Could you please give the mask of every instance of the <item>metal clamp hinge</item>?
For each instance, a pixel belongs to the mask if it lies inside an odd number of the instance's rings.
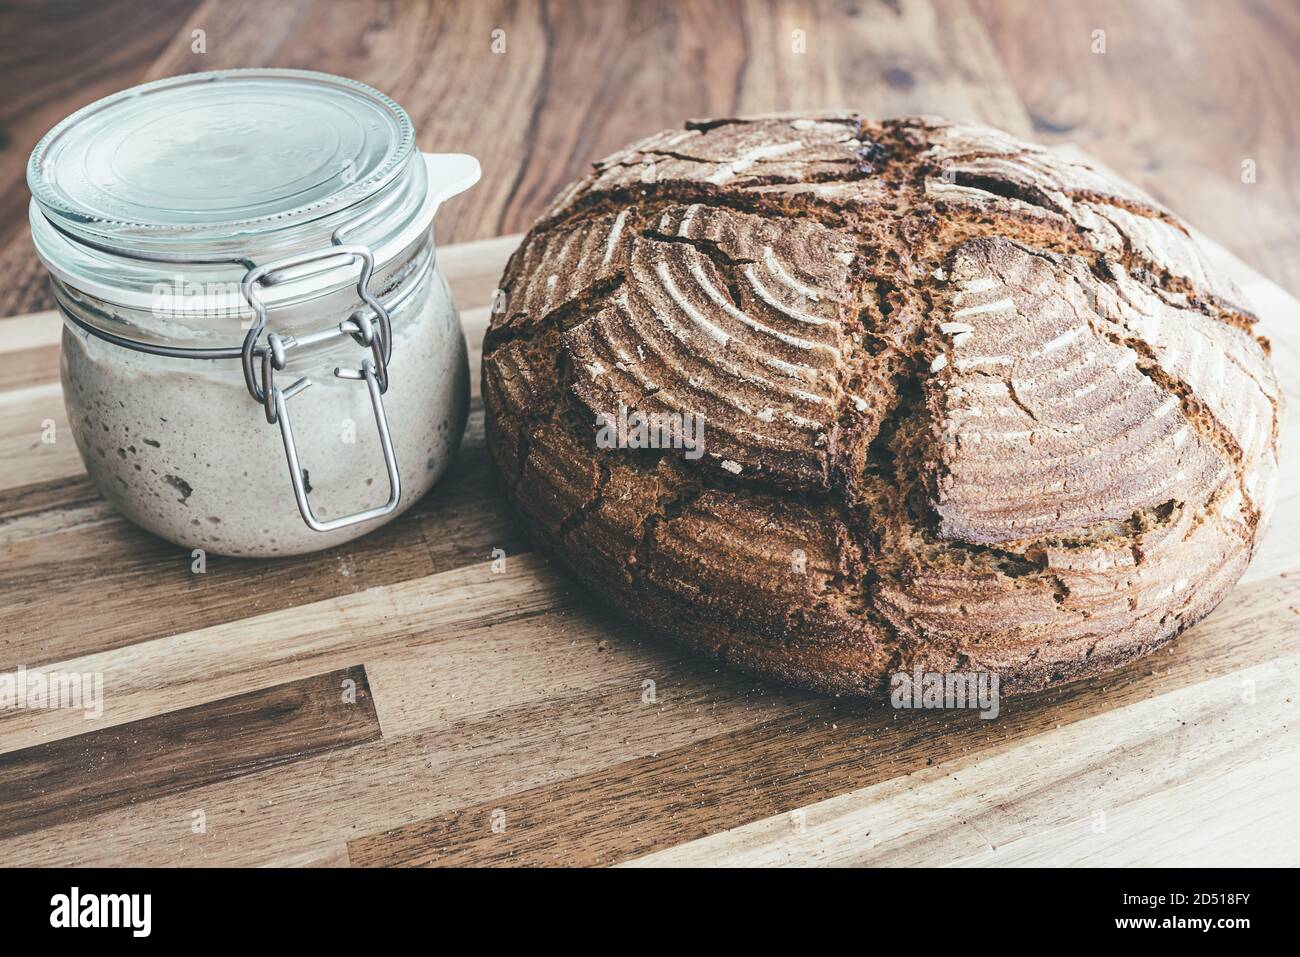
[[[368,289],[374,266],[374,256],[367,246],[356,244],[336,244],[328,248],[289,257],[248,270],[240,287],[255,316],[242,345],[241,356],[246,385],[253,398],[263,405],[268,424],[279,424],[298,509],[306,524],[315,531],[326,532],[390,514],[397,508],[401,495],[400,478],[382,399],[389,385],[388,370],[393,340],[390,313]],[[370,396],[390,487],[390,496],[384,505],[326,521],[319,520],[311,509],[286,402],[312,385],[306,376],[283,389],[275,383],[275,372],[285,370],[290,349],[346,335],[371,352],[358,370],[334,368],[335,377],[365,381]],[[265,345],[258,343],[267,322],[267,308],[260,298],[259,289],[276,281],[284,272],[328,260],[340,260],[328,268],[360,261],[361,268],[356,291],[366,307],[334,327],[298,337],[268,333]]]

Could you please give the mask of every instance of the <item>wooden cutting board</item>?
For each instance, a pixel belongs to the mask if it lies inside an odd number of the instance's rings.
[[[59,319],[49,312],[0,320],[0,667],[102,673],[106,708],[97,720],[71,710],[0,710],[0,860],[30,864],[698,864],[743,863],[999,864],[1300,864],[1300,723],[1297,718],[1300,647],[1300,488],[1294,412],[1273,528],[1245,578],[1214,614],[1165,650],[1109,677],[1006,703],[992,722],[969,712],[904,712],[765,686],[640,635],[603,611],[532,552],[504,509],[484,447],[477,355],[499,273],[518,236],[441,249],[440,263],[462,308],[476,384],[468,434],[452,473],[404,518],[364,539],[316,556],[268,562],[210,558],[205,573],[192,573],[190,553],[136,530],[102,501],[86,477],[67,427],[57,375]],[[1300,304],[1218,248],[1214,251],[1258,306],[1294,410],[1300,405]]]

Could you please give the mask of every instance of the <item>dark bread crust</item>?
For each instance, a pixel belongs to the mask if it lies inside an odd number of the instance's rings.
[[[1274,494],[1281,394],[1243,294],[1210,265],[1180,222],[1137,189],[995,131],[920,117],[871,124],[852,114],[707,121],[659,134],[609,158],[564,192],[510,261],[483,355],[488,440],[511,502],[540,548],[605,601],[654,630],[749,672],[815,690],[876,696],[896,671],[995,671],[1010,694],[1103,672],[1151,651],[1208,613],[1247,567]],[[594,416],[622,407],[643,412],[702,413],[706,454],[689,461],[680,450],[598,449]]]

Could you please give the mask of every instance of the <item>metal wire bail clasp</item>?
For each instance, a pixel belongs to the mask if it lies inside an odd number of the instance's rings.
[[[245,382],[252,397],[263,405],[268,423],[279,425],[297,505],[306,524],[315,531],[326,532],[387,515],[396,509],[401,498],[400,478],[382,399],[388,387],[388,367],[393,343],[390,314],[368,288],[375,264],[371,250],[362,244],[336,244],[328,248],[292,256],[249,269],[240,287],[255,316],[244,340],[241,353]],[[288,400],[313,384],[304,376],[283,389],[274,383],[275,372],[286,368],[286,353],[294,347],[313,344],[338,336],[349,336],[371,352],[358,370],[334,369],[335,377],[365,381],[369,392],[390,487],[390,496],[384,505],[327,521],[316,518],[309,502],[288,409]],[[361,267],[356,291],[367,308],[358,311],[335,327],[296,337],[268,333],[265,346],[258,343],[267,321],[267,306],[261,301],[259,289],[291,274],[296,278],[360,261]],[[317,269],[302,268],[317,263]]]

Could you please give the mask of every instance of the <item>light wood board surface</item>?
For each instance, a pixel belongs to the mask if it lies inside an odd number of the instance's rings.
[[[0,861],[29,864],[1033,864],[1300,864],[1300,729],[1300,498],[1292,414],[1274,524],[1256,561],[1217,611],[1166,649],[1112,676],[1005,703],[991,722],[971,712],[904,711],[796,693],[747,679],[648,638],[600,609],[532,552],[505,512],[483,444],[477,357],[498,275],[518,236],[443,248],[439,260],[461,306],[476,381],[468,435],[451,474],[405,517],[359,541],[315,556],[262,563],[210,557],[205,574],[192,573],[190,553],[136,530],[101,500],[85,475],[67,428],[56,367],[60,320],[50,312],[0,319],[0,673],[23,667],[103,675],[104,712],[18,708],[0,712]],[[1300,303],[1213,246],[1258,307],[1293,409],[1300,404]],[[493,570],[492,550],[506,552],[505,570]],[[51,420],[58,440],[41,442]]]

